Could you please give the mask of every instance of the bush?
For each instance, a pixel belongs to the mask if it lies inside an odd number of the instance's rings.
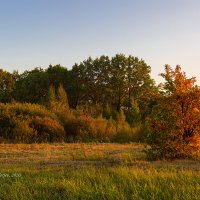
[[[141,125],[137,125],[139,126],[136,126],[132,128],[127,126],[128,127],[121,128],[113,138],[113,141],[116,142],[122,143],[127,142],[133,142],[140,141],[141,139],[141,132],[142,128]]]
[[[65,127],[67,138],[67,140],[76,141],[88,141],[92,139],[96,138],[96,130],[94,129],[93,122],[94,119],[93,118],[84,116],[80,116],[80,117],[72,119],[73,120],[68,121],[68,123],[66,123]]]
[[[1,140],[6,139],[12,139],[11,134],[12,130],[15,126],[14,121],[11,119],[14,117],[13,113],[9,112],[9,111],[4,104],[0,104],[0,134]]]
[[[29,122],[31,122],[27,119],[24,119],[20,116],[16,116],[12,113],[9,113],[8,110],[3,110],[5,111],[1,111],[0,118],[0,135],[2,142],[24,142],[28,143],[31,142],[35,134],[35,131],[29,126]]]
[[[55,119],[57,118],[55,114],[50,111],[43,106],[37,104],[23,103],[8,103],[6,104],[0,103],[0,108],[1,112],[7,111],[8,113],[13,114],[17,116],[21,116],[26,117],[26,116],[33,117],[39,116],[43,117],[47,116],[51,118]]]
[[[16,117],[11,120],[13,120],[15,125],[11,133],[12,133],[11,142],[22,143],[30,143],[35,142],[35,138],[37,134],[36,130],[31,127],[30,126],[30,120],[23,120],[22,118],[18,117],[16,119]]]
[[[125,116],[122,110],[117,116],[117,121],[113,120],[112,117],[110,119],[106,119],[101,116],[94,118],[88,115],[80,114],[74,115],[72,111],[64,104],[57,102],[53,102],[49,110],[42,106],[34,104],[22,103],[0,104],[0,142],[10,142],[14,143],[19,142],[25,143],[44,142],[55,142],[70,141],[72,142],[77,141],[88,142],[92,141],[107,142],[111,141],[118,142],[126,142],[135,140],[140,130],[140,127],[131,128],[129,124],[125,120]]]
[[[117,115],[116,130],[116,135],[114,135],[113,140],[115,142],[128,142],[138,140],[140,136],[141,129],[141,125],[139,123],[137,126],[133,127],[130,126],[126,120],[126,117],[123,110],[120,110],[119,114]]]
[[[43,142],[56,142],[64,140],[65,133],[64,128],[59,122],[56,115],[45,108],[45,107],[33,104],[12,103],[14,104],[0,104],[0,138],[2,142],[13,142],[11,143],[20,142],[24,143]]]
[[[34,138],[34,142],[60,142],[64,141],[65,133],[64,128],[59,122],[48,117],[43,117],[45,118],[39,117],[37,115],[37,117],[33,119],[30,125],[36,132],[36,137]]]
[[[112,119],[108,120],[104,119],[101,117],[95,119],[89,116],[80,116],[78,117],[73,119],[66,124],[65,129],[67,136],[68,141],[81,141],[85,142],[92,141],[108,141],[112,139],[112,138],[116,133],[116,125],[114,121]]]

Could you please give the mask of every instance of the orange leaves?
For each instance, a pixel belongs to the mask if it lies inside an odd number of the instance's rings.
[[[177,94],[180,93],[185,93],[189,92],[194,89],[194,85],[196,81],[196,78],[194,77],[188,79],[186,76],[185,72],[183,72],[182,73],[181,68],[178,64],[174,72],[175,91]]]
[[[161,74],[162,77],[165,78],[165,82],[162,86],[162,96],[157,101],[157,106],[155,107],[151,117],[150,124],[151,129],[152,133],[151,132],[150,136],[158,139],[152,140],[158,149],[163,153],[162,155],[166,156],[164,152],[165,147],[168,148],[170,143],[172,149],[176,151],[176,156],[186,155],[196,148],[191,148],[191,144],[194,147],[200,145],[199,139],[200,137],[200,90],[195,84],[196,79],[194,77],[190,78],[187,78],[185,73],[181,71],[181,66],[177,65],[174,71],[169,65],[165,65],[165,73]],[[161,139],[165,136],[165,140]]]

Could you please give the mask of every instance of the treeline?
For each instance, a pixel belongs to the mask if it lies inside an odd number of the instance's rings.
[[[72,66],[70,70],[60,65],[50,66],[46,69],[38,68],[19,74],[16,70],[12,74],[0,69],[0,138],[1,142],[24,142],[28,143],[37,142],[74,142],[78,141],[127,142],[139,140],[145,141],[149,145],[147,150],[149,158],[164,158],[181,157],[193,155],[194,150],[198,153],[198,138],[200,131],[200,102],[199,87],[195,85],[195,78],[188,79],[178,65],[174,71],[170,66],[166,65],[165,70],[161,75],[165,80],[163,84],[156,86],[154,80],[150,77],[151,67],[142,60],[132,56],[126,56],[122,54],[118,54],[111,58],[104,56],[94,59],[90,57],[79,64]]]
[[[19,142],[40,142],[71,141],[89,141],[93,140],[104,141],[116,141],[121,142],[126,141],[130,141],[141,138],[140,133],[146,118],[150,112],[153,102],[152,95],[157,91],[153,80],[150,76],[150,67],[144,61],[132,56],[127,57],[122,54],[118,54],[111,58],[104,56],[94,59],[90,57],[79,64],[72,66],[71,70],[59,65],[54,66],[50,65],[47,69],[40,68],[36,68],[30,71],[26,71],[21,74],[15,71],[12,73],[0,70],[0,97],[1,105],[0,132],[2,141]]]
[[[79,106],[86,105],[96,105],[98,104],[104,107],[108,106],[113,108],[119,112],[122,107],[131,108],[131,103],[133,100],[137,101],[139,108],[143,107],[148,108],[146,104],[150,98],[149,94],[151,94],[155,89],[155,85],[153,79],[151,79],[150,74],[151,68],[144,61],[132,56],[127,57],[121,54],[111,58],[104,56],[95,59],[89,58],[79,64],[75,64],[70,70],[59,65],[53,66],[50,65],[46,70],[39,68],[19,74],[17,72],[13,72],[13,74],[8,73],[1,70],[2,84],[1,82],[0,99],[1,102],[8,102],[14,99],[15,100],[21,102],[37,103],[40,104],[45,105],[48,100],[48,92],[50,86],[57,89],[61,83],[67,94],[70,107],[75,109]]]

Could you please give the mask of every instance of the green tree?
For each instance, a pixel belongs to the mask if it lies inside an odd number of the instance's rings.
[[[59,86],[60,85],[62,85],[65,89],[66,90],[68,83],[68,72],[67,68],[64,67],[59,64],[54,66],[50,65],[49,66],[46,70],[47,74],[49,74],[50,84],[55,87],[56,90]]]
[[[129,98],[127,104],[129,104],[125,107],[129,108],[125,110],[126,120],[130,125],[132,127],[136,126],[137,125],[141,122],[141,115],[139,107],[137,101],[133,99],[130,99],[129,101]]]
[[[119,112],[121,108],[125,110],[131,110],[131,101],[133,98],[137,102],[141,116],[141,120],[145,121],[145,117],[149,114],[151,110],[152,100],[153,95],[157,92],[154,81],[150,76],[151,68],[142,60],[140,60],[136,57],[130,56],[126,57],[126,56],[122,54],[118,54],[110,59],[106,56],[102,56],[93,60],[91,57],[84,61],[79,64],[75,64],[72,69],[69,73],[69,83],[68,87],[69,95],[69,101],[73,108],[75,108],[79,105],[85,105],[92,106],[96,104],[102,105],[104,111],[109,104],[111,111],[113,108]]]
[[[127,59],[127,83],[126,83],[128,90],[128,96],[125,101],[129,103],[125,105],[130,105],[130,108],[128,107],[129,110],[132,109],[133,103],[133,98],[135,103],[137,103],[137,105],[140,111],[141,118],[144,122],[146,117],[150,112],[151,106],[151,105],[154,101],[154,97],[158,92],[157,88],[154,81],[150,76],[151,70],[150,66],[145,63],[142,59],[140,60],[136,57],[134,57],[130,55]]]
[[[15,90],[14,91],[14,95],[15,99],[22,102],[37,103],[41,104],[45,104],[46,99],[48,94],[49,89],[50,81],[49,75],[41,68],[35,68],[34,70],[30,71],[26,71],[22,74],[21,74],[16,82]]]
[[[137,102],[141,112],[145,112],[148,108],[149,102],[151,99],[152,94],[156,92],[156,88],[153,79],[151,79],[150,74],[151,70],[149,66],[142,60],[140,60],[136,57],[131,56],[131,55],[127,57],[125,55],[121,54],[117,54],[116,56],[112,58],[111,65],[110,78],[111,76],[110,82],[110,86],[112,90],[113,97],[111,98],[114,100],[113,104],[115,104],[118,111],[120,110],[121,106],[131,106],[131,102],[134,98]],[[146,113],[142,113],[143,118],[145,118]],[[129,109],[129,107],[126,108]]]
[[[67,90],[69,98],[69,103],[71,107],[76,109],[78,105],[83,104],[86,94],[86,84],[84,78],[85,69],[84,65],[80,64],[81,65],[75,64],[72,68],[71,72],[70,70],[69,73],[69,83],[67,87]]]
[[[112,58],[111,62],[111,66],[112,66],[110,75],[111,75],[110,81],[113,97],[113,104],[116,105],[116,108],[119,113],[120,110],[125,96],[126,90],[127,92],[126,83],[126,73],[127,61],[126,57],[122,54],[117,54],[116,56]]]
[[[17,73],[16,72],[12,74],[1,69],[0,70],[0,102],[5,102],[3,103],[11,101],[12,97],[12,92],[14,88],[15,84],[16,78]]]

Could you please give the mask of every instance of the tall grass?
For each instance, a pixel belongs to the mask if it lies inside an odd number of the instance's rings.
[[[164,161],[158,161],[150,162],[145,160],[142,144],[55,144],[51,145],[47,144],[31,144],[27,145],[23,144],[9,145],[0,145],[0,199],[7,200],[40,200],[51,199],[60,200],[67,199],[71,200],[86,199],[104,200],[102,199],[120,200],[133,199],[138,200],[143,199],[152,200],[150,199],[161,200],[198,200],[200,196],[200,165],[199,161],[186,160]]]
[[[67,169],[63,168],[56,172],[48,171],[34,171],[24,172],[21,169],[22,176],[18,178],[0,178],[0,199],[17,199],[21,200],[42,199],[68,199],[72,200],[81,199],[111,199],[115,200],[136,199],[136,200],[143,199],[149,199],[165,200],[175,199],[190,200],[194,199],[198,200],[200,196],[200,174],[185,170],[181,171],[171,170],[167,170],[145,169],[147,170],[136,168],[122,167],[110,168],[103,167],[99,168],[91,167],[90,168],[74,169]]]

